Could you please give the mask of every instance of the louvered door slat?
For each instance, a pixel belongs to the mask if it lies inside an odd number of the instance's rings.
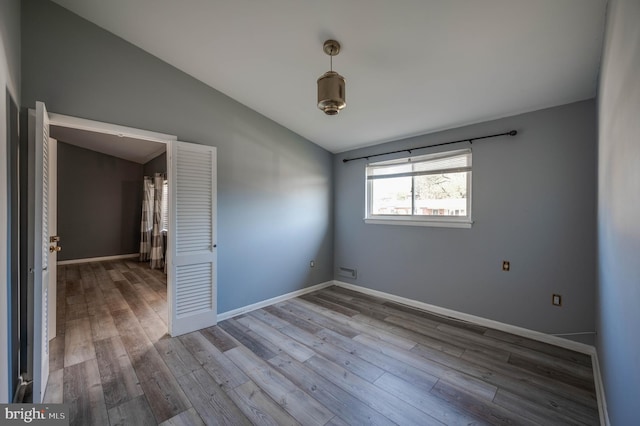
[[[216,243],[215,239],[216,197],[216,151],[214,147],[177,142],[172,147],[172,170],[174,194],[172,208],[175,219],[174,227],[170,231],[170,235],[174,235],[170,272],[173,278],[173,304],[171,318],[171,335],[178,335],[216,324]],[[172,183],[170,176],[170,189]]]
[[[29,175],[34,177],[33,188],[33,197],[30,201],[33,205],[34,214],[32,223],[29,217],[29,227],[33,227],[33,239],[30,239],[29,256],[33,256],[33,359],[33,402],[38,404],[42,402],[48,380],[49,370],[49,333],[48,326],[49,282],[48,259],[49,236],[48,225],[49,157],[48,147],[49,135],[49,120],[45,105],[41,102],[36,102],[36,110],[30,114],[29,133],[30,150],[33,154],[29,161]]]
[[[49,243],[49,225],[48,227],[49,219],[49,200],[48,202],[49,187],[49,126],[47,125],[42,127],[43,141],[42,145],[43,165],[43,179],[42,214],[42,255],[43,269],[48,268],[48,259],[49,255],[48,251]]]

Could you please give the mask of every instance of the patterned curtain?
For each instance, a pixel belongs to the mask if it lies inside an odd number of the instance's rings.
[[[154,177],[153,187],[154,191],[153,213],[151,237],[151,246],[150,265],[152,269],[159,268],[163,268],[164,264],[164,245],[162,229],[162,201],[164,177],[161,173],[156,173]]]
[[[150,260],[153,213],[153,206],[154,194],[153,183],[150,177],[144,176],[144,182],[142,212],[141,225],[140,248],[140,257],[139,259],[141,262]]]

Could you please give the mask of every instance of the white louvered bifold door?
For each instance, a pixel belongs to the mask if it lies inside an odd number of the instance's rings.
[[[169,192],[170,213],[169,220],[169,265],[170,319],[169,330],[172,337],[214,325],[217,321],[216,277],[216,151],[214,147],[181,142],[172,142],[170,163]]]
[[[49,173],[49,117],[44,103],[36,101],[35,123],[34,138],[33,156],[30,160],[33,170],[33,187],[34,224],[33,261],[33,326],[34,330],[33,343],[33,403],[42,403],[48,380],[49,370],[48,305],[49,276],[48,263],[49,251],[48,209]]]

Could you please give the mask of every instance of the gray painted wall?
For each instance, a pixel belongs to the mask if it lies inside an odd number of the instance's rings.
[[[27,294],[25,286],[20,287],[20,246],[19,242],[20,228],[20,210],[19,195],[20,191],[19,172],[19,108],[7,90],[7,147],[6,154],[8,170],[7,179],[8,202],[7,207],[7,230],[5,239],[8,243],[7,260],[7,297],[8,319],[6,323],[10,325],[10,342],[8,346],[10,354],[10,389],[15,389],[20,375],[21,335],[21,321],[20,312],[26,307],[26,303],[21,304]]]
[[[21,49],[21,42],[20,11],[21,9],[20,0],[3,0],[0,4],[0,82],[3,88],[9,91],[14,99],[19,101],[21,77],[20,59]],[[0,106],[0,111],[3,112],[0,119],[0,123],[4,122],[5,118],[4,111],[4,101]],[[4,132],[0,134],[0,140],[4,140],[5,134]]]
[[[548,333],[588,332],[594,330],[596,183],[596,101],[590,100],[340,154],[335,157],[335,266],[358,268],[357,280],[351,281],[336,275],[336,279],[471,314]],[[367,224],[363,223],[365,196],[365,159],[343,164],[345,158],[504,132],[513,129],[520,133],[516,136],[473,143],[473,228],[461,229]],[[563,295],[563,307],[551,305],[552,292]],[[511,262],[511,272],[501,271],[503,259]]]
[[[48,1],[22,3],[22,72],[23,83],[22,106],[33,106],[36,100],[45,101],[49,111],[176,135],[180,140],[216,146],[218,151],[218,311],[223,312],[333,279],[332,156],[325,150],[130,44]],[[316,267],[311,269],[308,262],[316,260]],[[42,63],[48,65],[43,73]]]
[[[11,157],[8,153],[8,101],[7,97],[8,93],[20,107],[20,0],[2,0],[0,4],[0,207],[0,234],[4,236],[0,238],[0,349],[0,403],[7,403],[13,396],[13,380],[9,380],[9,375],[14,366],[10,365],[10,358],[16,355],[10,340],[10,329],[15,328],[15,323],[10,320],[13,316],[8,304],[13,297],[8,284],[14,281],[14,277],[9,276],[10,271],[8,266],[14,262],[9,242],[4,235],[8,235],[10,214],[9,210],[11,195],[9,191],[7,178],[8,168],[7,159]],[[18,149],[16,145],[11,149]]]
[[[58,141],[58,234],[61,238],[60,244],[63,249],[58,255],[58,260],[78,259],[137,253],[139,250],[143,176],[143,165]]]
[[[640,91],[640,4],[637,0],[611,0],[608,6],[608,17],[599,93],[599,152],[598,215],[599,273],[597,307],[598,353],[602,370],[611,424],[616,425],[638,424],[638,404],[640,398],[640,221]]]
[[[167,157],[166,152],[159,155],[143,165],[143,170],[144,176],[152,176],[156,173],[167,173]]]

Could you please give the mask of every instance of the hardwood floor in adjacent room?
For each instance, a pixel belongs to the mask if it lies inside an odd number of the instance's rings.
[[[174,338],[167,336],[166,276],[132,260],[60,266],[58,272],[57,337],[51,341],[50,376],[45,401],[68,403],[72,425],[198,425],[202,424],[325,425],[396,424],[400,425],[539,424],[600,424],[590,356],[337,287],[331,287],[220,322],[217,326]]]

